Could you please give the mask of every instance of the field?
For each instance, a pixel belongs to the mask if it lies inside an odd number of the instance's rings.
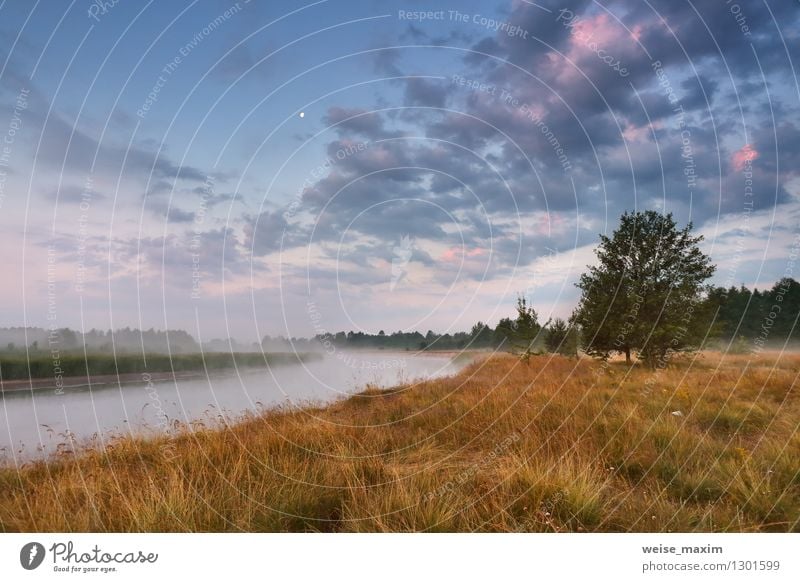
[[[167,440],[116,440],[107,451],[91,450],[0,472],[0,531],[527,531],[536,532],[595,531],[800,531],[800,402],[797,384],[800,356],[767,353],[757,356],[725,356],[704,352],[658,370],[552,356],[532,357],[527,364],[503,354],[472,363],[458,376],[382,391],[373,389],[326,407],[278,410],[247,418],[230,429],[207,427]]]

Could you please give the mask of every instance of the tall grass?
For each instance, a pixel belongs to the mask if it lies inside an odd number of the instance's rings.
[[[800,404],[796,383],[800,356],[726,356],[705,354],[658,371],[555,357],[533,357],[527,366],[507,355],[477,361],[457,376],[384,391],[373,389],[323,408],[284,409],[249,417],[231,428],[208,427],[170,439],[138,440],[122,439],[72,455],[0,471],[0,531],[14,531],[800,531]]]

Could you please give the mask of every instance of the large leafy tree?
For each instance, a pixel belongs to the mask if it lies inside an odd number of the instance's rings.
[[[703,339],[702,322],[708,320],[699,314],[704,308],[705,282],[716,269],[699,247],[703,236],[692,236],[692,223],[680,230],[670,213],[665,215],[655,211],[623,213],[618,229],[609,237],[602,235],[597,251],[598,264],[582,275],[578,286],[582,291],[582,297],[572,319],[582,329],[585,349],[590,355],[606,357],[613,352],[625,353],[628,363],[634,350],[647,365],[655,366],[672,351],[680,351],[699,346]]]

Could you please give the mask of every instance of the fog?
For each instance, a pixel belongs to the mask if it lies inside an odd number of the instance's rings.
[[[66,390],[59,394],[55,387],[5,393],[0,400],[0,460],[10,464],[53,453],[60,449],[71,448],[69,434],[79,445],[91,441],[101,444],[114,435],[174,433],[176,422],[197,426],[233,422],[247,412],[255,412],[280,405],[292,406],[330,402],[369,386],[387,387],[455,373],[466,363],[464,359],[454,360],[449,354],[417,354],[410,352],[349,352],[337,351],[320,359],[300,364],[248,369],[173,381],[126,383],[110,382]]]

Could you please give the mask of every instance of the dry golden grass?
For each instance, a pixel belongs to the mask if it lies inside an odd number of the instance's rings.
[[[110,451],[88,450],[77,457],[0,471],[0,531],[756,531],[800,531],[800,402],[796,385],[800,356],[769,354],[757,357],[704,354],[659,371],[557,357],[535,357],[526,365],[509,356],[496,356],[473,364],[456,377],[385,391],[371,390],[325,408],[277,411],[246,419],[230,429],[206,429],[169,440],[118,440]]]

